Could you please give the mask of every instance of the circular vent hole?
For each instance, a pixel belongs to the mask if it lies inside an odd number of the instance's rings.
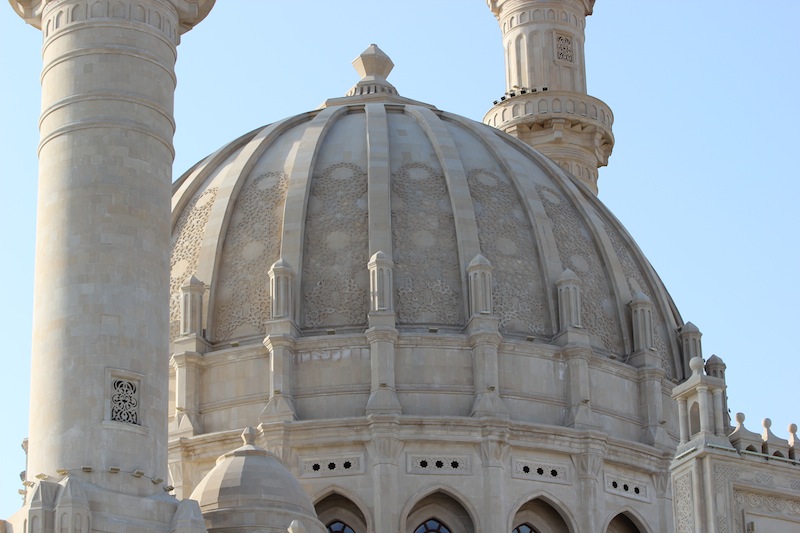
[[[438,459],[435,463],[436,468],[442,468],[444,465],[443,461],[439,460]]]
[[[328,464],[328,469],[330,470],[334,470],[336,467],[335,463],[331,462],[329,463]]]
[[[427,460],[421,460],[419,464],[420,464],[420,467],[425,468],[429,467],[428,466],[428,464]]]
[[[450,466],[454,469],[458,469],[459,467],[459,462],[457,461],[452,461],[450,464]]]
[[[522,469],[525,474],[529,474],[530,472],[530,467],[526,465],[525,467],[524,465]]]
[[[352,467],[352,463],[350,461],[346,461],[343,463],[343,467],[346,469],[350,469]]]
[[[322,466],[318,463],[314,463],[312,466],[312,469],[315,471],[319,471],[321,467]]]

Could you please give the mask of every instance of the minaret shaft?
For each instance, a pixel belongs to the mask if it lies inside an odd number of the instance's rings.
[[[501,27],[506,67],[506,93],[484,117],[484,122],[517,137],[538,150],[575,175],[593,191],[597,193],[597,168],[606,165],[614,143],[612,131],[613,116],[607,105],[587,94],[584,48],[586,16],[592,13],[593,0],[486,0]]]
[[[27,477],[33,487],[38,480],[83,479],[95,490],[118,494],[120,498],[154,496],[162,492],[167,473],[168,295],[171,175],[176,49],[180,34],[201,20],[213,6],[213,0],[119,0],[111,3],[16,0],[11,4],[25,20],[43,31],[42,109],[40,128],[37,230],[31,382],[31,405]],[[117,500],[101,510],[111,517],[134,516],[138,510]]]

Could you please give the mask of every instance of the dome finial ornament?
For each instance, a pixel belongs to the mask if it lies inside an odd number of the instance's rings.
[[[362,78],[352,89],[345,96],[356,96],[380,93],[385,93],[397,95],[397,90],[386,79],[394,67],[392,60],[376,44],[372,44],[351,63]]]

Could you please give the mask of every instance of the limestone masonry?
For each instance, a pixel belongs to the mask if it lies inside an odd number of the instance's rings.
[[[171,184],[174,70],[178,40],[211,12],[214,0],[10,0],[19,15],[43,31],[42,101],[31,408],[24,506],[8,522],[0,521],[0,533],[175,532],[491,533],[800,532],[800,461],[795,424],[786,440],[773,434],[767,418],[759,434],[746,429],[743,415],[728,416],[724,361],[715,356],[704,361],[700,329],[683,321],[661,280],[625,229],[597,197],[597,168],[606,165],[614,143],[610,107],[585,92],[584,31],[594,0],[487,0],[500,26],[506,61],[506,90],[480,123],[404,97],[387,79],[394,63],[373,43],[353,63],[360,79],[344,96],[329,98],[320,108],[257,129],[222,147]]]

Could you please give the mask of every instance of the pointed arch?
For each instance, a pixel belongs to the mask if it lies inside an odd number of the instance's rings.
[[[648,526],[646,521],[642,517],[636,510],[629,506],[626,506],[610,514],[605,521],[601,531],[609,533],[626,533],[631,530],[629,526],[633,526],[639,533],[653,533],[653,530]],[[619,523],[628,525],[628,529],[619,529],[619,526],[615,527],[615,521],[619,521]]]
[[[323,489],[311,498],[319,519],[326,526],[332,521],[338,519],[344,522],[358,533],[374,531],[374,526],[372,514],[368,508],[356,494],[338,485],[332,485]]]
[[[538,490],[520,498],[512,505],[508,518],[508,524],[506,530],[511,532],[518,524],[514,524],[520,513],[527,504],[540,501],[548,506],[559,516],[566,526],[569,533],[576,533],[578,529],[576,521],[574,517],[570,512],[568,506],[553,496],[542,491]],[[519,523],[524,523],[521,519]]]
[[[422,523],[427,516],[418,520],[414,513],[424,510],[426,505],[424,500],[438,494],[449,498],[465,512],[472,525],[472,531],[482,531],[480,516],[473,504],[466,497],[453,487],[444,483],[439,483],[421,489],[411,495],[400,512],[400,532],[412,531],[421,524],[415,522],[415,520]],[[443,512],[444,516],[438,517],[446,522],[449,527],[454,527],[453,531],[461,531],[456,527],[461,521],[451,512]]]

